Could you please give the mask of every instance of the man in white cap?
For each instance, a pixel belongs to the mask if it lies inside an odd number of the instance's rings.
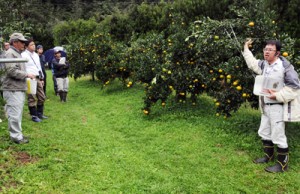
[[[23,108],[25,100],[25,92],[27,89],[26,78],[34,79],[35,75],[27,73],[25,67],[25,63],[6,63],[5,66],[6,71],[3,80],[2,88],[3,92],[3,96],[6,102],[6,110],[8,118],[8,127],[10,135],[11,140],[18,144],[22,144],[30,142],[27,137],[23,136],[21,124],[22,124],[22,118]],[[10,48],[6,52],[6,58],[22,58],[21,53],[24,49],[24,45],[27,40],[21,33],[13,33],[10,37]]]

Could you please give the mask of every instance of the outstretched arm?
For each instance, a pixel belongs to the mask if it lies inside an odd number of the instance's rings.
[[[253,41],[250,39],[245,42],[244,47],[243,56],[249,69],[250,69],[256,73],[257,74],[262,74],[262,70],[259,66],[258,63],[259,65],[259,60],[254,57],[252,53],[249,49],[249,45],[252,44]]]

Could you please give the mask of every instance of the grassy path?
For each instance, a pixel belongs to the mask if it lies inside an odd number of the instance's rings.
[[[199,102],[196,106],[182,105],[176,105],[171,101],[167,102],[167,107],[163,108],[156,104],[150,116],[144,116],[141,111],[143,94],[143,89],[139,86],[129,89],[125,89],[117,82],[101,90],[97,84],[91,82],[86,77],[75,82],[71,78],[69,99],[68,103],[60,103],[58,97],[53,95],[51,83],[49,79],[48,94],[49,100],[46,104],[46,113],[50,118],[40,123],[34,123],[30,121],[27,107],[25,107],[23,123],[24,133],[32,137],[29,145],[16,145],[9,142],[6,127],[6,122],[1,123],[0,141],[0,190],[4,193],[300,193],[300,148],[299,144],[300,136],[299,124],[292,124],[288,126],[288,136],[290,140],[291,155],[290,172],[281,174],[267,174],[263,169],[266,165],[256,165],[251,162],[253,158],[261,154],[261,147],[256,131],[260,120],[258,111],[244,107],[230,119],[226,119],[215,117],[213,101],[205,96],[200,97]],[[20,162],[21,153],[30,156],[27,161]]]

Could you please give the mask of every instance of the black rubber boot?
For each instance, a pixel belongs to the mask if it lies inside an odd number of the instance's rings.
[[[38,116],[37,112],[37,108],[34,106],[30,107],[29,105],[30,116],[31,115],[33,123],[34,122],[41,122],[41,121]]]
[[[28,106],[29,110],[31,116],[37,116],[37,108],[34,106]]]
[[[40,119],[48,119],[48,117],[43,114],[44,110],[44,105],[37,105],[37,114]]]
[[[278,146],[277,151],[278,153],[276,165],[265,168],[266,171],[269,172],[273,173],[284,172],[288,170],[289,155],[289,151],[288,148],[279,148]]]
[[[67,92],[63,92],[63,101],[66,102],[67,100]]]
[[[60,91],[58,92],[60,97],[60,101],[63,102],[64,97],[63,99],[64,94],[63,91]]]
[[[265,155],[265,156],[261,158],[258,158],[252,161],[255,163],[258,164],[264,163],[268,163],[270,161],[274,160],[274,145],[272,141],[268,140],[262,140],[263,145],[264,149],[263,148]]]

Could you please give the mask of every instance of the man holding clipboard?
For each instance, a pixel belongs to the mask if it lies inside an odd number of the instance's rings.
[[[274,145],[277,145],[277,161],[275,165],[265,168],[266,171],[275,173],[280,172],[285,172],[288,168],[289,156],[289,152],[286,134],[285,133],[285,121],[300,121],[300,113],[295,114],[296,113],[293,109],[300,105],[291,105],[291,102],[298,102],[300,85],[298,75],[293,66],[284,57],[280,56],[281,45],[279,41],[275,40],[266,41],[266,45],[263,50],[264,60],[257,60],[249,49],[249,45],[253,42],[251,39],[245,42],[244,47],[243,56],[249,69],[250,69],[259,75],[256,79],[254,94],[259,96],[260,107],[262,111],[261,122],[258,133],[262,140],[265,156],[254,160],[254,163],[260,164],[263,163],[267,163],[274,160]]]

